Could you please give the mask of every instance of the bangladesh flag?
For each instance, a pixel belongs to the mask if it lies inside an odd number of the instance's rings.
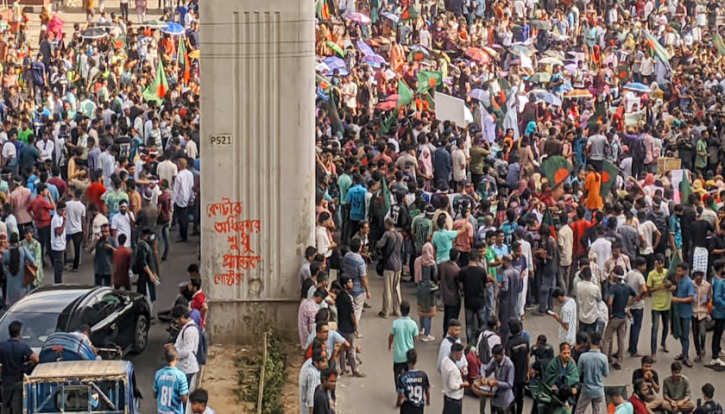
[[[147,101],[155,101],[160,104],[163,103],[164,98],[169,90],[168,80],[167,79],[162,62],[159,61],[155,78],[153,82],[144,90],[143,94],[143,98]]]
[[[177,56],[177,63],[179,66],[179,80],[183,82],[183,84],[188,84],[190,77],[190,73],[191,67],[184,39],[180,39],[179,44]]]
[[[680,198],[681,204],[685,205],[689,204],[689,197],[692,193],[692,191],[688,176],[687,171],[683,171],[683,177],[680,183]]]
[[[413,99],[413,93],[404,80],[400,79],[398,83],[398,94],[399,96],[396,108],[396,110],[403,106],[407,106]]]
[[[317,0],[316,3],[316,15],[318,19],[322,21],[326,21],[330,20],[330,10],[329,6],[326,1],[327,0]]]
[[[617,177],[619,173],[619,169],[614,165],[604,160],[601,176],[601,184],[600,195],[603,197],[610,193],[612,187],[615,183]]]
[[[419,71],[417,74],[418,87],[417,90],[418,93],[424,93],[431,89],[435,90],[437,86],[442,84],[442,73],[439,71],[434,72],[432,71]]]
[[[385,176],[383,176],[381,185],[381,189],[385,207],[385,209],[386,215],[390,209],[391,205],[391,196],[387,183]]]
[[[542,169],[552,188],[556,187],[563,183],[569,176],[574,167],[562,156],[552,156],[546,158],[542,163]]]
[[[401,15],[401,20],[406,21],[417,18],[418,14],[417,9],[413,6],[412,5],[405,9]]]
[[[720,35],[716,30],[713,35],[713,46],[715,47],[719,54],[725,56],[725,43]]]
[[[631,79],[631,75],[630,66],[627,64],[623,64],[625,65],[621,65],[617,68],[617,72],[620,83],[623,84],[627,83]]]

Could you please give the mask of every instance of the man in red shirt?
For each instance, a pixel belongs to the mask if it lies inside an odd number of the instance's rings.
[[[648,391],[649,385],[642,379],[636,379],[633,385],[634,392],[629,400],[633,407],[633,414],[648,414],[647,406],[645,400],[645,395],[650,392]]]
[[[195,309],[199,311],[201,315],[201,328],[203,329],[205,325],[205,317],[208,310],[208,307],[205,295],[201,288],[201,279],[191,277],[188,289],[192,293],[192,297],[190,305],[192,309]],[[198,275],[198,266],[194,264],[191,264],[188,269],[189,273],[192,273],[192,267],[196,267],[196,272]]]
[[[39,183],[37,189],[38,195],[32,200],[27,209],[28,212],[33,219],[37,229],[43,253],[43,257],[50,252],[51,248],[50,244],[51,240],[51,211],[55,210],[55,206],[52,201],[49,191],[44,183]]]
[[[95,204],[101,212],[105,211],[104,207],[104,203],[101,199],[101,197],[106,191],[103,181],[102,173],[100,170],[92,172],[91,176],[92,182],[87,190],[87,194],[88,200],[90,204]]]

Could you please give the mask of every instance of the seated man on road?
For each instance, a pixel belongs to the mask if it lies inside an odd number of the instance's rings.
[[[662,405],[662,409],[670,413],[687,413],[694,410],[695,406],[691,399],[691,390],[688,378],[681,374],[682,366],[679,362],[673,362],[671,366],[671,376],[667,378],[663,381],[663,395],[664,401]]]

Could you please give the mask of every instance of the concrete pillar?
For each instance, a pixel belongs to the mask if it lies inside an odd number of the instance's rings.
[[[296,328],[300,284],[297,273],[305,247],[313,243],[315,186],[314,135],[314,7],[313,1],[271,0],[216,0],[201,2],[201,163],[202,190],[201,197],[202,236],[201,261],[204,289],[211,306],[207,327],[215,342],[230,342],[255,336],[271,325],[293,332]]]

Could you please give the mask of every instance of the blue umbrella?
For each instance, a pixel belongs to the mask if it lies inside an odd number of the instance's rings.
[[[365,61],[371,63],[376,63],[381,65],[385,63],[385,59],[381,56],[377,54],[370,54],[372,55],[367,55],[363,57],[363,61]]]
[[[174,35],[181,35],[185,34],[185,30],[183,26],[177,23],[172,22],[168,22],[165,28],[162,29],[163,32],[167,34]]]
[[[637,82],[631,82],[633,83],[629,83],[623,87],[625,89],[634,91],[642,93],[647,93],[651,92],[651,91],[650,87],[641,83]]]
[[[381,12],[380,15],[386,18],[394,23],[396,23],[399,21],[399,17],[396,15],[390,12]]]
[[[537,101],[542,101],[550,105],[557,106],[563,105],[561,99],[552,93],[542,90],[536,90],[532,92]]]
[[[331,56],[324,59],[325,66],[326,64],[330,71],[330,72],[334,71],[336,69],[345,69],[346,65],[343,59],[333,56]]]
[[[361,40],[357,40],[356,43],[357,46],[364,55],[366,56],[375,54],[371,47],[367,44]]]
[[[338,75],[342,77],[348,76],[349,75],[349,71],[345,68],[339,68],[338,71]],[[331,70],[326,73],[326,76],[333,76],[334,74],[334,70]]]

